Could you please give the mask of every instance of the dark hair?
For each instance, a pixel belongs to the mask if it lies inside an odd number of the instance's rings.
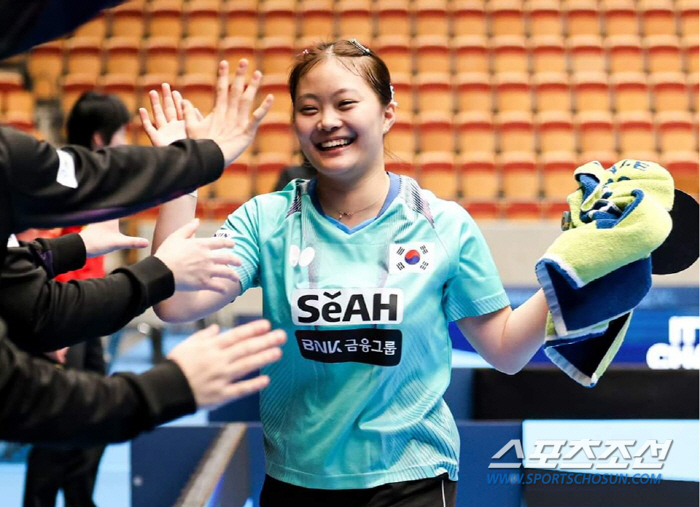
[[[93,91],[89,91],[82,94],[70,111],[66,126],[68,143],[92,148],[93,135],[96,131],[101,135],[105,145],[110,143],[115,132],[130,122],[130,115],[124,103],[116,95],[108,95]]]
[[[383,106],[389,105],[393,99],[393,90],[389,71],[382,59],[355,39],[319,43],[314,47],[305,49],[297,57],[289,77],[288,84],[293,107],[296,103],[296,94],[300,80],[316,65],[327,58],[335,57],[352,72],[362,77],[375,92]]]

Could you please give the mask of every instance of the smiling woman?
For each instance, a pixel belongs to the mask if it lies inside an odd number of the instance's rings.
[[[155,309],[167,321],[190,321],[222,308],[252,286],[263,287],[263,315],[296,339],[286,343],[283,361],[264,369],[272,383],[261,395],[261,420],[264,427],[267,476],[261,496],[261,507],[296,505],[349,507],[380,506],[455,506],[459,439],[453,418],[442,397],[450,380],[451,343],[447,324],[456,320],[477,351],[499,369],[511,373],[519,370],[542,344],[547,307],[541,292],[512,312],[486,242],[469,214],[457,203],[442,200],[421,189],[413,179],[386,172],[383,139],[395,121],[396,110],[389,71],[379,56],[355,40],[321,44],[299,54],[289,78],[293,127],[306,162],[319,172],[315,179],[291,181],[282,191],[255,197],[232,213],[216,234],[235,240],[234,254],[240,258],[236,282],[226,280],[226,290],[193,294],[177,293]],[[155,235],[162,235],[192,217],[195,207],[192,199],[163,206]],[[236,72],[233,89],[244,90],[245,61]],[[163,132],[178,121],[175,113],[159,130]],[[165,103],[178,102],[165,90]]]

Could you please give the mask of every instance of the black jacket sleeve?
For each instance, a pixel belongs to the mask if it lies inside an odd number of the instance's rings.
[[[103,278],[59,282],[51,279],[54,275],[81,267],[85,260],[85,246],[78,234],[71,234],[53,239],[42,239],[16,247],[9,248],[0,277],[0,315],[4,316],[11,338],[20,349],[35,353],[49,351],[115,332],[149,307],[171,296],[175,288],[173,274],[165,264],[155,257],[151,256],[131,266],[118,269]]]
[[[95,373],[61,369],[44,360],[31,357],[15,348],[5,337],[5,329],[0,319],[0,423],[0,439],[12,441],[59,444],[69,446],[89,446],[127,440],[158,425],[195,411],[196,404],[186,379],[175,362],[167,360],[141,375],[125,373],[105,378]]]

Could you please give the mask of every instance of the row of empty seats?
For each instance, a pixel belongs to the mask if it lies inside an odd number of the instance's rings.
[[[594,72],[614,74],[631,72],[648,73],[686,72],[696,74],[698,70],[698,37],[680,39],[670,36],[656,36],[643,39],[631,36],[612,37],[606,40],[593,36],[576,37],[566,40],[554,37],[542,37],[530,40],[514,37],[502,37],[491,39],[468,35],[450,39],[431,36],[420,37],[413,40],[397,37],[383,37],[366,43],[384,59],[393,74],[445,73],[450,74],[477,73],[531,73],[535,75],[546,72],[578,74],[584,72]],[[213,73],[220,59],[236,60],[245,57],[265,74],[287,74],[295,54],[319,40],[277,37],[255,40],[238,37],[219,39],[192,37],[181,40],[173,37],[158,37],[147,39],[116,37],[104,40],[96,37],[74,37],[64,42],[56,41],[33,49],[30,65],[31,74],[52,76],[77,72],[90,74],[113,73],[141,74],[146,73]]]
[[[485,152],[477,152],[456,156],[452,153],[433,152],[414,157],[410,154],[387,156],[386,166],[388,171],[408,175],[418,180],[423,187],[446,199],[466,199],[470,201],[531,200],[565,201],[566,196],[577,188],[573,175],[575,168],[586,162],[597,160],[607,167],[624,157],[659,161],[667,167],[674,177],[677,187],[694,195],[698,194],[698,158],[695,152],[676,152],[661,157],[641,152],[622,154],[599,152],[589,152],[577,157],[563,150],[537,157],[529,153],[512,152],[499,155]],[[253,195],[272,191],[281,169],[294,162],[290,158],[272,154],[251,155],[247,152],[224,171],[222,178],[199,193],[203,198],[223,202],[243,202]]]
[[[504,35],[528,36],[537,35],[673,35],[685,36],[698,34],[698,4],[692,0],[601,0],[532,0],[525,2],[514,0],[491,0],[487,2],[475,0],[383,0],[379,3],[368,0],[302,0],[298,2],[286,0],[231,0],[226,2],[218,0],[153,0],[149,2],[130,2],[111,10],[102,18],[79,28],[78,33],[99,36],[209,35],[218,36],[275,36],[281,34],[330,37],[349,36],[368,39],[376,35],[438,35],[445,36],[465,34],[497,36]]]

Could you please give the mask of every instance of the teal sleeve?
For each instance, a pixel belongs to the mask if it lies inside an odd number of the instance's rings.
[[[254,199],[247,202],[231,214],[217,232],[216,236],[232,239],[235,243],[232,252],[240,258],[242,262],[241,266],[235,268],[239,276],[241,285],[241,295],[249,288],[259,286],[260,246],[260,235],[258,209],[257,203]]]
[[[450,238],[458,238],[458,244],[452,246],[452,261],[454,268],[443,289],[443,309],[449,321],[455,321],[465,317],[472,317],[494,312],[509,305],[509,301],[504,289],[489,248],[480,230],[472,218],[461,206],[454,204],[451,208],[447,218],[449,230],[440,234],[447,245],[451,245]]]

